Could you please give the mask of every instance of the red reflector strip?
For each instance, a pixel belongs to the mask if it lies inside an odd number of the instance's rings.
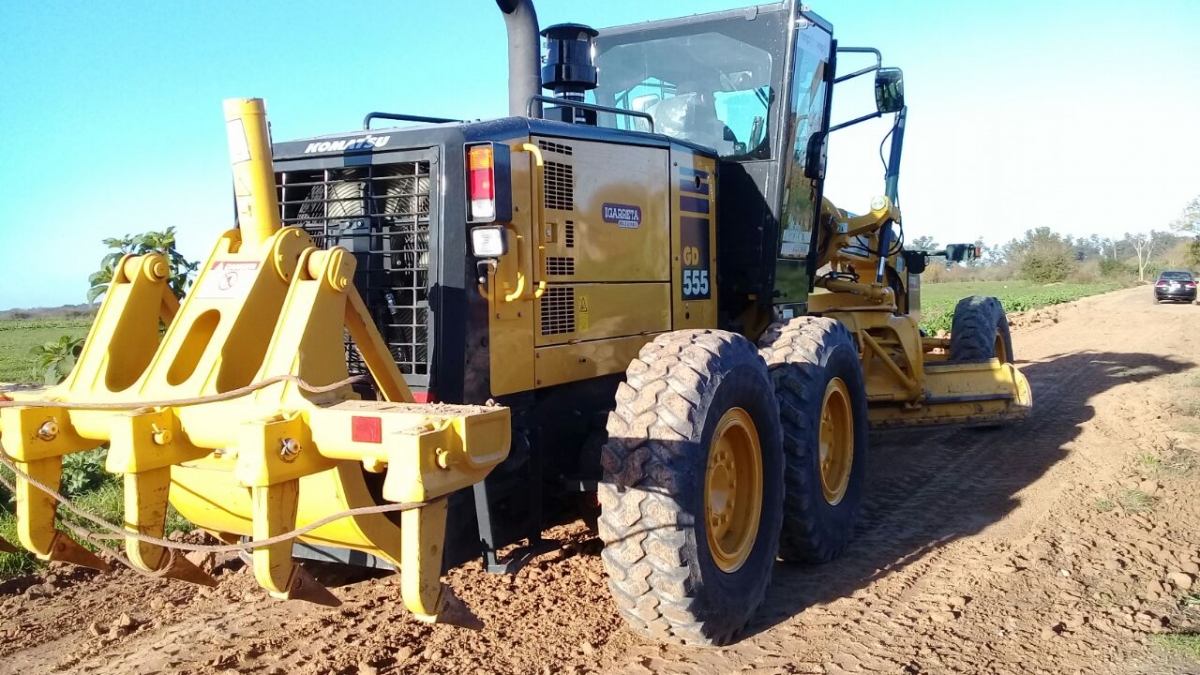
[[[382,443],[382,420],[378,417],[368,417],[352,416],[352,442],[375,443]]]
[[[428,391],[413,391],[412,394],[415,402],[424,404],[425,403],[430,403],[433,399],[431,395]]]
[[[473,199],[494,199],[494,188],[493,177],[490,169],[471,170],[470,197]]]
[[[0,401],[4,401],[9,402],[13,400],[13,399],[6,395],[2,393],[0,393]]]

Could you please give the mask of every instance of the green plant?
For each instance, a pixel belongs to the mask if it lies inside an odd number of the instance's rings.
[[[1115,508],[1115,504],[1110,499],[1104,498],[1096,498],[1095,505],[1096,509],[1102,512],[1106,513],[1111,511]]]
[[[74,496],[81,495],[97,488],[113,478],[105,469],[105,463],[107,452],[106,448],[97,448],[90,451],[66,455],[63,459],[63,468],[61,490],[66,496]]]
[[[1120,502],[1122,506],[1127,512],[1136,513],[1147,511],[1153,509],[1153,500],[1151,496],[1139,490],[1125,490],[1120,497]]]
[[[1155,644],[1162,648],[1194,658],[1200,659],[1200,633],[1169,633],[1163,634],[1150,635],[1149,639]]]
[[[48,385],[58,384],[71,372],[82,349],[84,338],[67,335],[61,335],[58,340],[47,342],[37,346],[30,350],[30,354],[34,359],[35,375],[40,376],[43,382]]]
[[[190,285],[192,276],[198,270],[199,262],[187,260],[177,249],[175,228],[172,226],[161,232],[148,232],[136,235],[126,235],[120,238],[109,238],[102,241],[111,251],[101,260],[101,269],[89,276],[90,288],[88,294],[88,302],[92,303],[106,292],[114,276],[117,265],[125,255],[143,255],[149,253],[159,253],[166,258],[171,271],[168,284],[177,297],[181,297]]]

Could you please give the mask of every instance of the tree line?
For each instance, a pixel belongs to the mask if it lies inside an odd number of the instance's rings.
[[[940,262],[931,263],[925,278],[931,282],[1021,278],[1037,283],[1052,283],[1068,281],[1095,281],[1101,278],[1144,281],[1165,269],[1200,270],[1200,195],[1186,205],[1179,217],[1162,229],[1126,233],[1120,238],[1097,235],[1077,236],[1057,232],[1048,227],[1029,229],[1021,236],[1005,243],[989,244],[981,238],[977,242],[983,249],[981,258],[957,264]],[[914,239],[911,247],[918,250],[939,250],[939,245],[930,236]]]

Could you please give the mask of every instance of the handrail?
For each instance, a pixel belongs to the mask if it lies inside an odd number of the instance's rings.
[[[516,260],[517,282],[516,288],[510,293],[505,294],[504,299],[505,302],[513,302],[522,298],[524,294],[525,284],[525,276],[522,271],[521,262],[521,255],[522,237],[517,229],[512,224],[505,224],[505,228],[513,232],[516,239]]]
[[[535,102],[551,103],[560,107],[575,108],[600,112],[607,112],[615,114],[643,118],[649,123],[651,133],[655,133],[654,117],[648,113],[588,103],[566,99],[539,95],[531,97],[527,105],[527,117],[533,117],[533,107]]]
[[[427,123],[457,123],[463,121],[454,119],[446,118],[422,116],[397,113],[371,112],[364,117],[363,124],[363,130],[370,130],[370,124],[372,120],[381,119],[400,121],[409,121]]]
[[[535,232],[535,240],[538,250],[535,262],[540,266],[539,280],[533,295],[533,299],[540,299],[545,292],[547,285],[546,278],[548,274],[543,230],[544,226],[540,215],[544,206],[544,160],[540,148],[534,143],[523,143],[519,148],[529,152],[535,158],[535,198],[532,211],[539,215],[536,219]]]

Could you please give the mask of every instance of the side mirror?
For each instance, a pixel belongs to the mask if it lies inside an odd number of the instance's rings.
[[[982,249],[974,244],[948,244],[945,249],[945,256],[948,261],[957,262],[962,262],[971,259],[977,259],[981,257]]]
[[[877,110],[882,114],[899,112],[905,105],[904,97],[903,74],[900,68],[881,68],[876,72],[875,91]]]

